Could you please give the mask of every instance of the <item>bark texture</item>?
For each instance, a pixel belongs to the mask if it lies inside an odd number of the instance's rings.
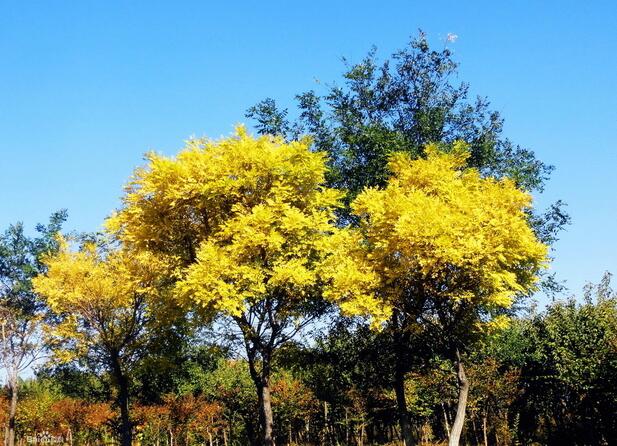
[[[459,391],[456,415],[452,428],[449,440],[449,446],[459,446],[461,436],[464,424],[469,388],[469,383],[465,373],[464,365],[458,349],[456,353],[457,376]]]

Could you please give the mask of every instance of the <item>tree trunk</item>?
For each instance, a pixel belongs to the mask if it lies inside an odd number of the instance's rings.
[[[444,415],[444,419],[446,432],[448,439],[450,436],[450,427],[448,415],[446,408],[444,404],[445,403],[441,403],[442,410]]]
[[[398,415],[402,438],[404,442],[405,446],[413,446],[413,438],[407,408],[404,378],[404,374],[400,372],[398,365],[394,383],[397,402]]]
[[[113,355],[112,364],[113,372],[118,392],[117,403],[120,410],[120,446],[132,446],[132,428],[130,419],[129,402],[129,386],[128,379],[121,367],[120,360],[117,355]]]
[[[330,432],[329,422],[328,405],[328,404],[325,400],[323,404],[324,428],[324,444],[332,444]]]
[[[452,428],[449,440],[449,446],[459,446],[460,439],[464,425],[466,408],[469,389],[469,383],[466,376],[462,360],[459,352],[457,349],[456,353],[457,375],[459,390],[457,409],[456,416]]]
[[[394,385],[397,403],[398,416],[401,433],[402,438],[405,446],[413,446],[413,437],[407,407],[405,385],[405,352],[402,337],[403,337],[399,323],[397,310],[392,315],[392,322],[394,333],[396,361]]]
[[[5,444],[8,446],[15,446],[15,433],[16,415],[18,399],[18,382],[17,378],[11,380],[9,387],[10,393],[10,402],[8,422],[8,427],[7,425]]]
[[[472,417],[471,419],[472,425],[473,433],[475,440],[475,444],[480,446],[481,442],[479,437],[478,430],[476,421],[476,417]]]
[[[252,418],[246,419],[246,433],[247,439],[250,445],[251,446],[259,446],[259,426],[262,422],[260,421],[258,426],[256,426]],[[258,419],[261,420],[261,416],[260,415]]]
[[[261,440],[262,446],[275,446],[273,431],[273,415],[271,403],[270,382],[270,354],[262,352],[261,370],[257,371],[255,353],[248,350],[249,370],[257,391],[259,415],[259,419],[261,428]]]
[[[120,413],[121,423],[120,428],[121,446],[131,446],[132,442],[132,430],[129,412],[129,392],[127,379],[123,376],[120,384],[118,401],[120,406]]]
[[[270,385],[271,371],[271,361],[281,332],[281,328],[276,321],[276,312],[272,307],[272,302],[266,301],[265,307],[267,314],[261,322],[269,324],[270,334],[266,335],[253,327],[245,315],[233,318],[243,334],[250,374],[257,392],[261,435],[259,437],[261,441],[261,446],[275,446],[273,413],[272,409]]]
[[[348,408],[345,408],[345,444],[348,445],[349,443],[349,425],[348,412]]]
[[[263,380],[263,383],[261,387],[261,409],[262,414],[263,446],[275,446],[273,434],[273,413],[271,403],[271,397],[269,383],[269,376]]]

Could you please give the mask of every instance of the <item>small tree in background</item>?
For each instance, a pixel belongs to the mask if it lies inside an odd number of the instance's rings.
[[[8,306],[0,306],[0,366],[6,370],[7,378],[7,386],[9,393],[9,400],[8,421],[5,434],[5,445],[13,446],[15,442],[15,433],[19,386],[19,380],[21,373],[25,371],[43,355],[44,349],[41,339],[41,315],[26,314],[17,308]]]
[[[5,445],[13,446],[15,441],[15,428],[19,389],[19,378],[21,373],[41,358],[44,350],[40,335],[42,318],[44,307],[32,289],[32,280],[36,275],[45,270],[45,266],[41,263],[42,256],[56,251],[58,247],[54,237],[60,229],[67,216],[66,211],[60,211],[51,215],[48,225],[39,224],[36,228],[39,235],[35,237],[29,237],[25,234],[23,224],[19,223],[11,226],[0,236],[0,367],[6,371],[9,396],[8,417],[5,434]]]
[[[44,298],[52,313],[54,325],[50,335],[50,343],[58,360],[66,362],[76,360],[84,361],[96,369],[101,368],[111,374],[116,390],[116,403],[120,412],[120,436],[122,446],[131,446],[132,432],[129,410],[130,379],[132,368],[147,350],[154,338],[153,326],[167,319],[154,316],[158,303],[153,301],[153,296],[158,296],[161,265],[152,257],[145,254],[130,254],[107,245],[98,245],[88,241],[76,250],[72,250],[67,242],[63,242],[59,253],[45,258],[47,272],[34,279],[35,290]]]

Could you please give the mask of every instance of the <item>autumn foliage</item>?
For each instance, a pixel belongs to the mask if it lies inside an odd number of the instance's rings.
[[[370,403],[399,411],[401,435],[411,442],[409,404],[432,411],[435,402],[421,403],[418,388],[436,386],[419,376],[410,387],[406,351],[413,350],[418,337],[438,336],[444,345],[444,365],[458,369],[459,403],[449,438],[460,436],[469,390],[464,377],[464,356],[470,344],[508,325],[503,313],[517,297],[532,292],[547,260],[547,247],[539,241],[529,222],[532,198],[507,178],[495,179],[467,166],[468,147],[460,141],[444,148],[429,144],[422,159],[395,152],[389,158],[390,177],[382,188],[364,188],[351,203],[350,213],[340,220],[343,192],[326,186],[327,155],[311,150],[311,139],[287,142],[281,137],[263,136],[254,138],[241,126],[232,137],[218,140],[193,139],[173,158],[150,153],[144,166],[137,169],[124,194],[122,207],[106,221],[106,235],[82,240],[58,239],[58,250],[42,259],[45,271],[32,282],[48,311],[47,342],[59,362],[89,368],[110,379],[108,399],[96,404],[70,398],[38,400],[36,410],[23,403],[32,429],[58,432],[70,439],[99,440],[118,432],[123,446],[138,440],[148,444],[186,445],[259,439],[264,446],[274,446],[276,437],[289,443],[313,441],[316,423],[320,443],[331,442],[339,435],[328,402],[320,403],[314,391],[300,377],[279,368],[284,352],[328,313],[365,319],[384,343],[384,354],[393,354],[394,368],[384,368],[385,379],[394,382],[395,395],[379,391],[370,393]],[[241,348],[247,363],[224,360],[216,366],[226,372],[198,377],[182,392],[161,393],[144,404],[131,398],[147,360],[162,360],[175,351],[166,336],[174,331],[180,344],[192,334],[215,329],[223,333],[231,348]],[[346,441],[364,442],[369,424],[367,395],[352,382],[343,394],[349,405],[344,411]],[[229,372],[234,369],[247,379],[230,385]],[[249,401],[244,393],[247,383],[253,387]],[[498,411],[488,399],[478,404]]]

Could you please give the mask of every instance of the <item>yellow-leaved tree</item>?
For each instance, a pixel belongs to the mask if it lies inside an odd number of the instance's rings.
[[[235,136],[217,141],[198,139],[189,141],[186,148],[172,158],[149,153],[146,167],[137,170],[124,198],[124,207],[109,220],[108,226],[131,249],[161,256],[175,266],[170,274],[176,278],[175,295],[189,311],[212,317],[219,316],[230,322],[226,327],[235,331],[244,347],[259,402],[262,443],[269,446],[274,444],[270,388],[272,359],[278,347],[295,336],[323,312],[329,288],[322,278],[327,260],[336,245],[330,239],[345,236],[334,224],[334,212],[342,193],[323,186],[326,169],[324,155],[309,151],[310,140],[304,140],[286,143],[280,138],[267,137],[253,138],[240,126]],[[366,280],[355,271],[358,281]]]
[[[152,329],[159,320],[152,310],[158,306],[156,297],[161,291],[159,287],[162,265],[153,257],[145,253],[129,253],[106,244],[84,243],[75,250],[67,240],[62,239],[59,252],[44,259],[46,274],[36,277],[33,281],[35,291],[44,298],[52,314],[54,323],[48,333],[49,340],[58,361],[84,360],[109,372],[116,387],[116,402],[120,410],[120,436],[122,446],[131,446],[132,432],[129,409],[129,379],[132,368],[136,362],[147,350],[152,337]]]
[[[547,261],[547,247],[539,242],[529,223],[527,212],[533,204],[530,195],[516,188],[513,182],[507,179],[483,178],[477,170],[463,168],[469,154],[464,143],[455,143],[447,154],[435,146],[428,146],[426,159],[412,160],[407,154],[397,153],[391,156],[389,166],[392,176],[384,189],[366,189],[353,201],[352,208],[359,223],[354,236],[358,241],[353,245],[342,244],[337,255],[331,257],[333,271],[337,271],[337,262],[352,262],[370,268],[379,281],[368,301],[364,293],[356,294],[345,274],[332,275],[337,296],[348,294],[340,307],[349,314],[364,314],[372,317],[374,325],[386,324],[392,332],[398,359],[395,379],[401,429],[408,445],[413,441],[408,418],[404,386],[406,368],[404,352],[414,332],[423,327],[434,331],[434,336],[457,366],[459,386],[459,401],[456,418],[450,434],[450,445],[458,444],[463,425],[468,388],[461,353],[476,334],[504,323],[503,311],[511,306],[515,297],[533,291],[536,285],[538,273]]]

